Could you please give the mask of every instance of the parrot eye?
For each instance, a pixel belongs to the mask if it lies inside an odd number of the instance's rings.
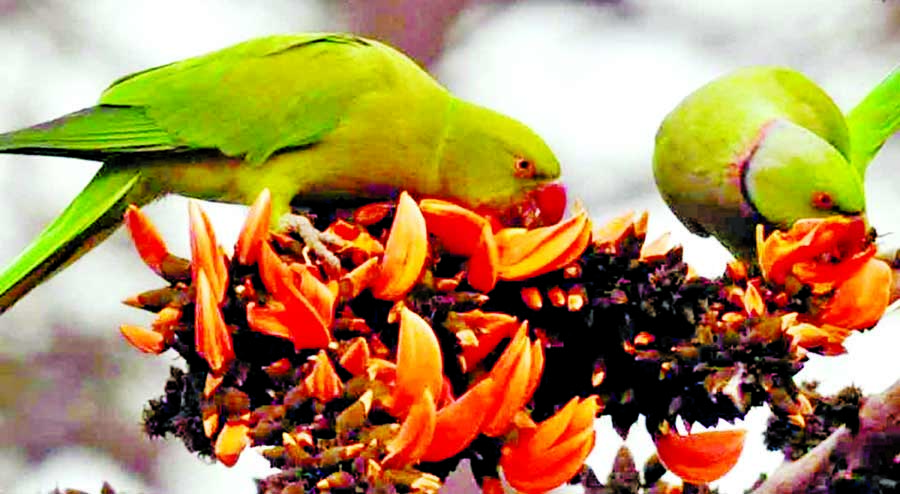
[[[823,210],[830,210],[834,208],[834,203],[831,195],[826,192],[815,192],[812,197],[812,203],[815,208]]]
[[[514,173],[516,177],[523,178],[532,178],[535,174],[535,167],[532,161],[522,158],[516,160],[515,165]]]

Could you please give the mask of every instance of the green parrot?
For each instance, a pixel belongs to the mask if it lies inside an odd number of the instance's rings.
[[[248,204],[266,187],[271,191],[274,218],[289,212],[293,197],[303,203],[365,198],[386,199],[403,189],[418,197],[441,197],[500,216],[528,211],[551,223],[563,216],[566,190],[554,180],[560,176],[560,164],[544,141],[526,126],[497,112],[457,99],[405,55],[381,43],[351,35],[317,33],[271,36],[247,41],[215,52],[118,78],[101,96],[98,105],[40,124],[0,136],[0,152],[70,157],[104,162],[97,174],[55,221],[0,275],[0,314],[33,288],[106,238],[121,224],[128,204],[144,205],[168,193],[215,201]]]
[[[830,97],[807,77],[789,68],[765,66],[741,69],[708,83],[684,99],[663,121],[656,136],[653,169],[659,191],[676,216],[693,232],[702,236],[713,235],[737,257],[755,261],[755,228],[758,222],[770,227],[789,228],[797,219],[842,215],[865,215],[864,174],[867,165],[886,140],[900,125],[900,75],[895,71],[845,117]]]

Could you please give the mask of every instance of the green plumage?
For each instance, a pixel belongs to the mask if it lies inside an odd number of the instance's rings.
[[[114,82],[101,96],[99,105],[32,127],[0,136],[0,152],[64,156],[105,162],[96,177],[51,226],[0,275],[0,313],[8,308],[29,290],[104,239],[121,223],[123,209],[130,203],[143,205],[169,192],[224,202],[250,203],[264,187],[272,191],[274,215],[287,212],[292,199],[386,198],[401,189],[419,196],[445,197],[471,207],[502,211],[530,198],[541,186],[559,177],[559,163],[542,139],[523,124],[493,111],[456,99],[406,56],[381,43],[345,34],[302,34],[274,36],[252,40],[212,53],[129,75]]]
[[[828,95],[809,79],[793,70],[777,67],[751,67],[719,78],[691,94],[666,117],[657,134],[654,158],[654,173],[659,190],[673,211],[692,231],[701,235],[713,235],[738,256],[753,260],[755,251],[755,227],[757,223],[784,228],[801,218],[864,214],[865,204],[862,177],[849,162],[852,152],[852,135],[841,112]]]

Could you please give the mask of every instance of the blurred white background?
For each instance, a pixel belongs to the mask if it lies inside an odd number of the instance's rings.
[[[900,2],[871,0],[501,0],[260,0],[255,2],[198,0],[115,1],[0,0],[0,130],[22,127],[92,105],[103,88],[119,75],[220,48],[247,38],[279,32],[348,30],[385,36],[428,63],[436,77],[461,96],[517,117],[541,133],[560,156],[571,195],[581,199],[598,221],[631,209],[649,209],[652,237],[668,230],[685,246],[688,260],[704,275],[718,275],[729,255],[713,241],[695,238],[679,225],[656,194],[650,167],[656,125],[683,96],[715,76],[747,64],[786,64],[805,72],[830,92],[842,108],[849,108],[900,60]],[[121,492],[173,493],[216,492],[223,494],[256,492],[251,477],[265,474],[265,462],[250,452],[232,469],[205,463],[188,454],[178,440],[150,441],[139,433],[143,403],[159,394],[175,358],[140,356],[118,337],[119,323],[148,324],[150,316],[115,302],[160,283],[139,261],[125,234],[121,233],[39,288],[0,319],[0,493],[34,494],[65,486],[96,492],[105,479]],[[94,162],[0,155],[0,266],[12,259],[73,198],[98,167]],[[850,338],[847,356],[811,359],[800,378],[820,379],[825,393],[854,382],[869,393],[880,392],[899,377],[890,362],[900,339],[895,333],[896,319],[890,316],[877,329]],[[874,163],[866,179],[870,219],[881,233],[898,232],[898,144],[890,143]],[[761,409],[746,420],[752,437],[738,466],[718,484],[726,494],[743,492],[761,472],[776,468],[780,455],[765,452],[760,436],[767,412]],[[175,252],[188,252],[186,205],[181,198],[168,198],[147,208]],[[621,441],[606,421],[598,422],[598,448],[590,460],[602,480]],[[231,245],[242,218],[243,207],[209,206],[221,243]],[[640,464],[653,449],[640,422],[628,441]]]

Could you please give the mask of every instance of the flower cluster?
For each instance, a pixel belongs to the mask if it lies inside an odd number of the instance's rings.
[[[372,203],[333,220],[322,234],[340,265],[336,268],[292,231],[270,232],[271,207],[265,191],[252,207],[232,255],[225,254],[200,206],[191,203],[191,261],[174,256],[138,208],[129,208],[125,219],[142,259],[170,284],[128,299],[128,304],[158,313],[150,329],[123,324],[121,332],[136,348],[152,354],[174,349],[184,358],[188,371],[174,370],[163,397],[152,401],[144,417],[150,435],[176,434],[190,449],[233,465],[246,447],[256,445],[281,473],[260,481],[260,492],[319,492],[338,489],[434,492],[461,460],[468,459],[483,491],[502,492],[502,480],[520,492],[543,492],[574,478],[594,445],[593,418],[607,413],[623,435],[640,414],[645,415],[662,463],[689,483],[706,483],[732,468],[742,450],[744,431],[719,431],[682,435],[673,432],[676,419],[711,426],[740,418],[753,406],[768,403],[802,427],[810,402],[792,381],[809,350],[834,354],[849,331],[873,325],[885,310],[892,274],[874,260],[864,229],[850,220],[815,220],[759,239],[761,277],[748,277],[749,267],[735,261],[721,279],[696,277],[666,237],[645,244],[647,215],[627,214],[595,229],[584,211],[551,226],[506,229],[465,208],[433,198],[417,202],[405,193],[394,203]]]

